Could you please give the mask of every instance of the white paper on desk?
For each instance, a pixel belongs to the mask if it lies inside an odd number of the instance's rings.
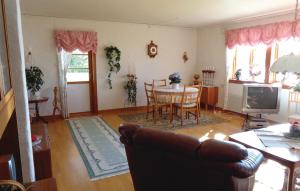
[[[282,142],[270,140],[261,140],[264,145],[264,146],[269,147],[273,147],[288,148],[292,148],[292,146],[291,146],[286,142]]]
[[[296,149],[300,149],[300,142],[296,143],[297,142],[289,142],[288,144],[291,148]]]

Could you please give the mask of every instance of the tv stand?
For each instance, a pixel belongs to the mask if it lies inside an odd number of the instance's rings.
[[[246,118],[244,122],[243,127],[244,130],[248,130],[255,129],[264,128],[270,125],[268,121],[266,119],[262,118],[262,114],[257,114],[254,118],[253,116],[249,116],[249,115],[247,112]]]

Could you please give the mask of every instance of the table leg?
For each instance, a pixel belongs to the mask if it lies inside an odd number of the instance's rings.
[[[288,184],[288,191],[293,191],[295,186],[294,175],[295,167],[293,166],[289,168]]]
[[[48,123],[44,118],[40,116],[39,110],[39,106],[38,103],[35,103],[36,117],[36,121],[42,120],[41,121],[47,124]]]
[[[207,112],[208,108],[208,104],[205,104],[205,109]]]
[[[172,123],[173,119],[173,105],[171,101],[170,106],[170,123]]]

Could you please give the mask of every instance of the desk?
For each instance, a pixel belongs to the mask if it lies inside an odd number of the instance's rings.
[[[294,173],[296,169],[300,167],[300,150],[294,149],[285,148],[273,147],[265,147],[258,137],[257,136],[254,131],[246,131],[248,132],[243,132],[235,134],[229,136],[229,140],[232,141],[245,145],[246,147],[250,147],[259,150],[264,156],[264,157],[275,161],[289,168],[290,169],[289,173],[288,184],[288,190],[291,191],[293,190],[295,186],[294,181]],[[290,124],[279,124],[281,125],[276,125],[270,126],[263,129],[270,130],[276,132],[289,132]]]
[[[181,102],[182,94],[184,90],[184,87],[181,87],[177,89],[175,89],[170,86],[166,86],[164,87],[155,87],[154,90],[153,90],[157,97],[158,97],[158,101],[161,102],[169,103],[170,105],[170,122],[174,121],[173,120],[173,106],[171,106],[175,103],[179,103]],[[198,92],[198,90],[197,88],[189,87],[187,89],[186,87],[186,92],[192,93],[193,92]]]
[[[42,121],[45,123],[48,123],[44,118],[40,116],[39,111],[39,104],[45,102],[47,102],[49,98],[48,97],[44,97],[36,98],[34,97],[29,99],[29,104],[35,104],[36,120],[37,121],[41,120]]]

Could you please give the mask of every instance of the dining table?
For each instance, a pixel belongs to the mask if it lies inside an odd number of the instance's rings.
[[[170,105],[170,123],[174,122],[173,121],[173,104],[180,103],[181,103],[182,95],[184,91],[184,86],[179,86],[179,88],[174,88],[171,86],[158,86],[153,88],[154,93],[156,96],[158,102],[162,103],[166,103]],[[186,87],[185,91],[191,93],[195,92],[195,93],[199,91],[198,88],[190,87]]]

